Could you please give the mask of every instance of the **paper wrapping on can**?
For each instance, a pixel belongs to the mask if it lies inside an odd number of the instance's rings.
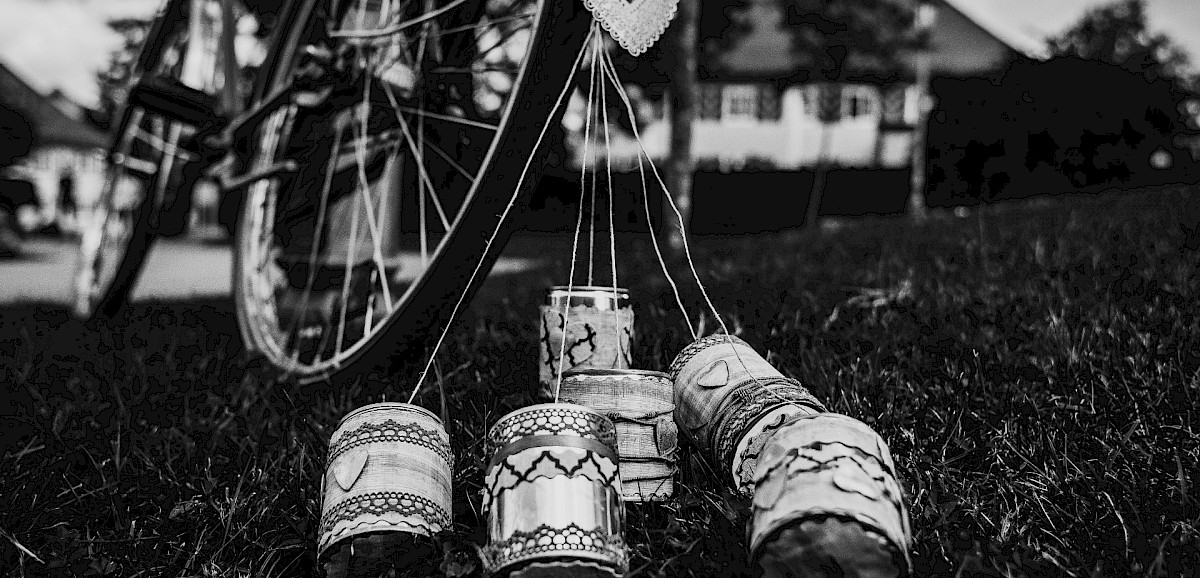
[[[486,574],[528,578],[569,575],[582,578],[596,576],[614,577],[622,575],[628,563],[623,536],[623,519],[614,426],[607,418],[581,405],[559,403],[535,405],[512,413],[498,421],[490,431],[486,442],[491,456],[484,483],[483,508],[488,521],[489,544],[482,551]]]
[[[749,537],[751,558],[770,577],[813,575],[899,576],[907,572],[911,566],[908,555],[911,533],[902,490],[896,478],[894,462],[885,442],[865,424],[847,416],[829,413],[796,417],[778,429],[763,447],[756,472]]]
[[[809,415],[819,413],[814,409],[797,405],[786,405],[768,411],[751,424],[749,428],[742,434],[734,451],[729,471],[732,477],[735,492],[743,496],[752,495],[754,487],[754,476],[760,455],[766,443],[775,432],[798,415]]]
[[[318,547],[319,555],[336,542],[369,532],[394,531],[430,536],[450,527],[452,506],[451,491],[453,458],[447,434],[439,419],[425,409],[408,404],[384,403],[365,406],[347,415],[331,438],[326,470],[322,478],[323,495]]]
[[[735,451],[742,437],[759,418],[781,406],[795,406],[798,411],[825,411],[824,406],[796,380],[785,377],[744,341],[735,336],[720,334],[700,339],[686,347],[671,364],[670,373],[674,381],[675,418],[682,432],[713,462],[728,468],[737,457]]]
[[[562,381],[560,400],[589,407],[611,419],[615,424],[624,500],[629,501],[665,500],[673,495],[678,441],[677,429],[673,419],[673,384],[666,373],[638,370],[578,369],[566,374]]]
[[[542,398],[553,397],[553,389],[558,379],[561,352],[565,352],[565,358],[561,360],[562,372],[580,368],[628,369],[631,364],[630,350],[633,331],[634,315],[632,308],[604,309],[587,305],[573,305],[567,308],[543,304],[540,308],[539,384],[538,396]],[[564,322],[566,326],[565,346],[563,342]]]

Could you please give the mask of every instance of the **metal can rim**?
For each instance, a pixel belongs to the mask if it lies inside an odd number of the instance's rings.
[[[591,408],[579,404],[564,402],[545,402],[526,406],[512,411],[506,414],[494,421],[488,432],[489,439],[493,431],[498,426],[512,417],[520,413],[547,408],[558,408],[575,410],[593,414],[608,420],[607,417]]]
[[[337,428],[339,429],[350,419],[368,411],[388,408],[393,409],[421,414],[431,418],[437,422],[440,426],[444,427],[442,420],[430,410],[418,405],[401,402],[378,402],[358,407],[345,414],[339,421]]]
[[[575,376],[618,377],[624,376],[637,377],[646,377],[659,378],[667,381],[671,381],[670,375],[664,372],[651,370],[633,369],[599,368],[576,368],[563,372],[563,380]]]

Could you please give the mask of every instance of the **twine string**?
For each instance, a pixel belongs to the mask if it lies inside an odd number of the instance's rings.
[[[435,345],[423,370],[408,399],[408,403],[412,403],[422,386],[437,355],[447,336],[455,318],[466,298],[467,293],[466,288],[472,285],[482,268],[486,256],[489,252],[504,223],[514,206],[536,155],[534,154],[540,147],[551,125],[550,119],[554,118],[572,87],[576,72],[584,54],[584,49],[577,56],[562,90],[558,96],[534,144],[532,151],[527,158],[517,183],[495,227],[487,241],[483,252],[456,303]],[[592,25],[585,40],[585,44],[596,36],[597,27]]]
[[[624,356],[627,352],[622,348],[618,284],[616,265],[614,203],[613,175],[611,157],[610,129],[609,125],[607,99],[607,89],[602,81],[600,90],[601,100],[600,109],[603,115],[604,136],[606,152],[606,164],[608,208],[609,240],[613,306],[612,311],[614,336],[617,347],[617,356]],[[619,365],[621,358],[614,359],[614,364]],[[628,346],[632,348],[632,341]]]
[[[639,149],[639,170],[642,174],[643,196],[646,201],[646,211],[649,216],[649,195],[645,183],[642,155],[646,157],[652,172],[676,218],[684,248],[684,255],[693,278],[697,285],[706,304],[721,328],[726,343],[730,348],[738,362],[756,384],[769,395],[773,395],[784,404],[802,408],[808,407],[796,403],[763,386],[764,382],[751,372],[732,340],[731,335],[723,318],[713,303],[697,271],[691,252],[684,220],[680,211],[653,160],[647,152],[639,131],[631,102],[619,79],[610,55],[606,52],[604,56],[603,70],[624,104],[628,114],[633,134]],[[652,232],[655,250],[664,273],[671,285],[681,309],[688,323],[693,340],[697,338],[697,332],[692,326],[675,284],[663,260],[656,238]]]
[[[567,294],[562,316],[562,325],[553,393],[553,399],[555,403],[559,402],[564,365],[566,354],[566,344],[574,285],[575,266],[578,255],[578,245],[582,222],[583,212],[583,199],[582,191],[579,206],[571,253],[571,263],[568,278]],[[598,22],[594,21],[589,32],[589,43],[581,53],[590,48],[592,52],[592,84],[589,88],[587,108],[588,113],[585,117],[585,132],[590,134],[590,125],[592,121],[591,106],[595,88],[594,81],[599,74],[597,66],[599,49],[602,39]],[[586,155],[582,162],[584,175],[589,161]],[[595,175],[593,169],[593,180]]]

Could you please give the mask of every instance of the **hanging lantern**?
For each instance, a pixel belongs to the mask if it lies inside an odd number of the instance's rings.
[[[614,425],[608,418],[584,406],[562,403],[532,405],[502,417],[490,430],[486,442],[490,459],[484,484],[483,508],[488,524],[488,544],[482,551],[487,575],[502,573],[513,578],[561,576],[581,578],[622,576],[627,567],[627,555],[622,531],[624,517]]]
[[[566,358],[561,361],[562,371],[580,368],[626,369],[630,367],[630,343],[632,339],[634,316],[627,289],[592,286],[555,286],[548,291],[546,304],[541,307],[539,353],[540,361],[538,398],[552,400],[563,350]],[[563,337],[565,323],[566,327],[565,347]]]
[[[666,500],[673,496],[678,436],[674,421],[673,384],[666,373],[631,369],[580,369],[566,373],[563,377],[560,394],[560,401],[586,406],[610,418],[616,427],[623,500],[635,502]]]
[[[323,492],[318,544],[318,558],[326,558],[333,546],[353,543],[360,538],[377,537],[379,533],[394,533],[397,539],[429,537],[448,528],[451,523],[451,468],[453,460],[448,435],[440,419],[426,409],[411,404],[390,402],[366,405],[350,412],[342,419],[331,438],[326,468],[322,482]]]
[[[751,560],[761,567],[766,577],[839,575],[877,577],[904,575],[911,567],[908,552],[911,542],[909,522],[893,459],[885,442],[870,427],[848,416],[827,413],[796,417],[778,430],[764,445],[757,469],[749,534]]]
[[[743,493],[749,493],[757,450],[775,428],[791,415],[823,413],[825,407],[797,381],[784,376],[744,341],[733,335],[718,334],[700,339],[686,347],[670,365],[670,374],[674,382],[675,419],[681,430],[708,459],[728,473],[735,488]]]

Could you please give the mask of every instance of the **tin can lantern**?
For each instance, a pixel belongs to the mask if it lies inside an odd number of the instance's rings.
[[[593,410],[577,404],[551,403],[530,406],[504,416],[490,429],[486,442],[489,458],[482,504],[488,524],[488,545],[482,550],[486,574],[516,578],[563,576],[582,577],[621,577],[627,569],[627,555],[623,535],[624,514],[616,448],[616,432],[611,420]]]
[[[616,429],[623,499],[628,502],[660,501],[673,497],[677,460],[678,434],[674,420],[673,385],[667,373],[632,369],[578,369],[564,374],[559,397],[561,401],[586,406],[610,418]]]
[[[546,303],[540,307],[539,380],[538,398],[552,399],[554,386],[558,380],[561,359],[562,372],[578,368],[628,369],[631,365],[630,346],[632,340],[634,316],[628,291],[621,288],[590,286],[555,286],[548,290]]]
[[[699,339],[686,347],[671,364],[669,372],[674,382],[675,419],[682,433],[709,459],[729,474],[729,480],[739,492],[749,493],[751,485],[754,452],[783,420],[798,414],[814,414],[825,411],[824,406],[796,380],[785,377],[743,340],[733,335],[719,334]]]
[[[428,410],[412,404],[389,402],[366,405],[354,410],[343,417],[331,438],[326,468],[322,481],[323,491],[318,543],[318,558],[327,558],[332,547],[392,532],[396,538],[430,537],[450,527],[452,510],[451,487],[453,458],[447,433],[440,419]]]
[[[751,560],[760,566],[767,578],[790,576],[852,576],[879,577],[904,575],[912,568],[908,554],[911,538],[908,516],[892,457],[884,440],[868,426],[848,416],[826,413],[818,415],[797,416],[779,428],[764,445],[756,473],[749,536]]]

